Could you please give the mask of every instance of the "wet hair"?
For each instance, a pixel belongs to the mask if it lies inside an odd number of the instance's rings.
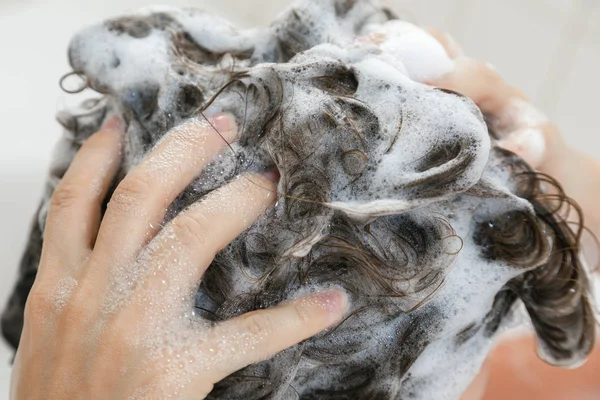
[[[171,60],[166,81],[116,82],[115,75],[98,71],[84,55],[85,34],[74,39],[69,52],[71,64],[86,85],[106,95],[101,99],[84,104],[79,112],[63,112],[58,119],[66,130],[61,155],[52,165],[50,181],[21,262],[19,279],[1,320],[4,337],[17,348],[23,323],[23,309],[39,263],[46,204],[80,144],[96,130],[109,113],[119,112],[127,122],[127,143],[120,178],[172,127],[215,106],[236,116],[241,135],[224,158],[211,163],[171,205],[166,220],[243,171],[263,172],[277,166],[281,176],[277,205],[215,257],[198,290],[195,306],[200,317],[216,323],[252,310],[270,307],[301,293],[324,287],[341,287],[348,293],[351,305],[348,315],[332,328],[259,363],[244,368],[216,384],[209,399],[431,399],[431,389],[456,397],[482,362],[496,333],[519,317],[522,303],[538,338],[539,355],[549,363],[567,367],[583,361],[594,345],[595,329],[588,277],[579,253],[584,215],[553,178],[533,170],[518,156],[497,147],[476,105],[460,94],[413,83],[375,78],[370,69],[327,53],[329,48],[313,48],[327,39],[309,33],[323,31],[314,15],[315,1],[291,9],[272,28],[273,36],[263,48],[243,42],[226,51],[209,48],[191,35],[177,12],[153,12],[108,21],[100,27],[112,38],[149,38],[155,31],[168,33]],[[394,15],[365,1],[325,1],[336,21],[352,18],[356,35],[367,22],[384,23]],[[111,61],[114,70],[132,61],[122,57]],[[448,378],[450,369],[468,379]],[[567,221],[575,213],[578,225]],[[392,116],[382,112],[384,102]],[[377,89],[365,95],[364,87]],[[224,68],[223,59],[234,60]],[[395,161],[409,155],[405,163]]]

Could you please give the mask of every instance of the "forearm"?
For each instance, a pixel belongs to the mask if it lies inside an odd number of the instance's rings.
[[[576,201],[583,211],[585,227],[591,231],[596,237],[600,237],[600,207],[598,207],[598,199],[600,199],[600,163],[592,157],[571,148],[560,137],[556,127],[552,126],[549,130],[551,134],[547,135],[549,148],[548,156],[538,169],[556,179],[561,185],[567,195]],[[587,253],[596,254],[597,250],[592,247],[595,243],[591,235],[584,235],[584,245]]]

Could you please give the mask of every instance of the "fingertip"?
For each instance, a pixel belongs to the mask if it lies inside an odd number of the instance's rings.
[[[207,119],[210,124],[229,144],[235,141],[237,137],[237,125],[234,116],[228,113],[221,113]]]
[[[302,308],[307,314],[309,321],[315,321],[315,316],[321,316],[322,326],[320,330],[326,329],[340,320],[347,312],[349,308],[349,299],[347,293],[340,289],[322,291],[306,296],[300,298],[296,300],[298,306]]]
[[[113,115],[106,119],[102,126],[101,125],[100,131],[107,131],[122,132],[124,128],[124,123],[122,119],[117,115]]]
[[[120,155],[122,150],[124,133],[124,123],[121,117],[117,115],[114,115],[107,118],[101,126],[98,131],[93,134],[82,146],[94,149],[106,149],[110,155],[107,155],[107,159],[108,163],[112,164],[116,163],[115,154]]]
[[[454,37],[447,33],[432,27],[425,27],[424,29],[435,39],[437,40],[444,49],[449,57],[453,60],[464,56],[465,54],[462,48],[454,38]]]
[[[277,168],[273,168],[268,171],[262,174],[264,178],[275,184],[279,182],[280,176],[279,170]]]
[[[444,37],[446,41],[445,46],[444,46],[449,57],[452,59],[460,58],[465,56],[464,50],[462,48],[454,38],[454,37],[447,33],[444,33]]]

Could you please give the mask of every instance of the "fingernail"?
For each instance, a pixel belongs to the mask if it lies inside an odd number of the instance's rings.
[[[333,323],[339,321],[346,312],[348,308],[348,303],[349,303],[347,294],[341,290],[333,290],[329,291],[319,292],[307,297],[306,300],[311,303],[327,312],[330,317],[330,322]]]
[[[262,175],[271,182],[278,183],[280,178],[280,174],[277,168],[274,168],[262,174]]]
[[[123,123],[122,119],[118,116],[116,115],[112,115],[114,116],[108,118],[103,124],[100,129],[101,130],[107,130],[121,132],[123,131]]]
[[[210,124],[218,131],[221,136],[226,139],[228,143],[232,142],[236,139],[237,135],[237,127],[233,116],[225,113],[221,113],[210,118],[209,119]]]

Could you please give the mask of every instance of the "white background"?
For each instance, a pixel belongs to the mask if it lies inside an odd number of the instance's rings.
[[[489,61],[511,82],[522,89],[560,128],[571,145],[600,159],[599,99],[600,88],[600,5],[598,0],[387,0],[388,4],[405,19],[424,25],[432,25],[452,33],[469,55]],[[15,273],[26,237],[29,222],[39,200],[52,147],[61,131],[53,116],[69,99],[58,88],[58,78],[69,70],[65,54],[70,37],[83,26],[146,5],[156,3],[139,0],[0,0],[0,304],[2,308],[15,279]],[[205,8],[228,18],[239,26],[266,24],[288,4],[288,0],[230,0],[208,1],[163,0],[167,4]],[[7,395],[10,351],[0,344],[0,399]]]

